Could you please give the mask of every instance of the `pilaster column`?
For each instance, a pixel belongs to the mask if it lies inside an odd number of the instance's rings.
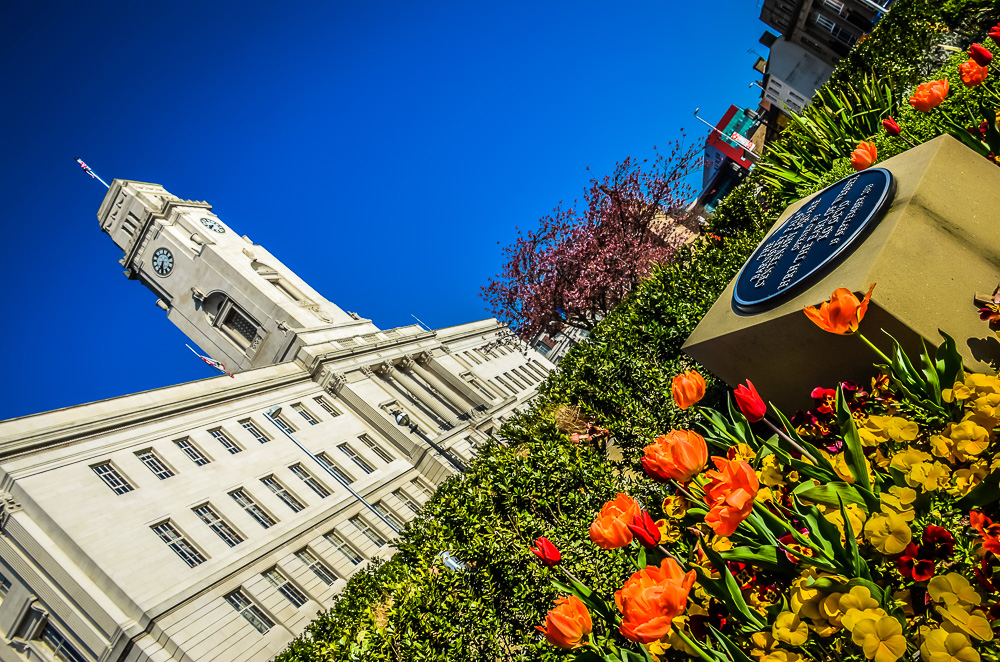
[[[417,357],[417,360],[412,363],[411,369],[435,390],[438,396],[462,413],[467,413],[476,408],[479,404],[445,382],[420,362],[421,357]]]
[[[431,409],[451,427],[459,425],[459,419],[452,410],[440,402],[424,389],[409,373],[409,368],[415,363],[410,359],[405,359],[400,365],[400,369],[394,372],[395,379],[410,393],[412,397]],[[421,397],[421,391],[426,396]]]
[[[395,422],[391,422],[380,412],[369,404],[349,387],[347,383],[346,376],[341,373],[334,373],[327,386],[327,390],[363,420],[377,430],[408,458],[413,458],[419,455],[420,450],[418,445],[408,438]]]
[[[475,407],[490,408],[492,403],[458,376],[439,363],[428,353],[423,353],[420,357],[417,365],[427,372],[436,376],[443,382],[447,384],[455,391],[459,393]]]

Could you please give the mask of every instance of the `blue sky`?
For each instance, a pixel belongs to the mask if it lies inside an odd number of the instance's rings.
[[[489,316],[478,290],[501,268],[501,248],[561,201],[579,197],[591,175],[602,175],[627,156],[643,157],[688,129],[687,141],[703,141],[707,129],[692,118],[695,107],[714,123],[731,104],[754,105],[758,98],[753,64],[763,26],[755,0],[707,2],[332,2],[266,3],[256,1],[143,3],[5,0],[0,11],[0,71],[4,85],[0,182],[5,215],[0,257],[3,311],[2,419],[209,377],[212,371],[184,348],[186,339],[155,305],[153,293],[122,275],[117,247],[99,230],[95,214],[106,189],[80,172],[72,157],[83,157],[107,182],[116,177],[160,183],[180,198],[207,200],[228,225],[264,246],[332,301],[387,328],[413,323],[412,313],[436,329]]]

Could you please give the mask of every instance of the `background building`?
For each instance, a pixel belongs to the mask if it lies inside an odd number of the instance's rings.
[[[115,180],[98,211],[101,227],[123,251],[124,273],[152,290],[171,321],[234,374],[0,422],[0,660],[139,661],[264,661],[278,653],[370,559],[391,553],[388,543],[444,479],[462,468],[509,414],[530,400],[552,364],[535,351],[517,352],[491,344],[501,327],[492,319],[430,332],[414,325],[385,331],[329,302],[260,246],[235,233],[202,202],[182,200],[154,184]],[[141,329],[108,329],[110,351],[116,335]]]

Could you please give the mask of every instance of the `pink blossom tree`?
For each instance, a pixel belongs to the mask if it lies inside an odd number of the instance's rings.
[[[481,292],[495,317],[507,324],[520,339],[530,340],[543,331],[555,332],[566,326],[589,330],[647,276],[654,264],[670,261],[680,246],[697,231],[697,224],[684,209],[693,192],[685,180],[701,166],[700,149],[673,143],[667,155],[658,151],[653,161],[628,158],[617,164],[613,173],[600,179],[591,179],[579,211],[575,205],[563,210],[561,201],[552,213],[540,219],[538,228],[526,233],[519,231],[516,242],[504,249],[505,263],[501,272]]]

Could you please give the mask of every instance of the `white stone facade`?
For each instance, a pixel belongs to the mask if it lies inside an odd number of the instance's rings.
[[[207,204],[179,200],[156,185],[115,180],[99,212],[102,227],[123,249],[126,274],[154,289],[172,321],[205,351],[237,373],[0,422],[0,661],[267,661],[280,652],[370,559],[391,554],[390,540],[444,479],[463,467],[509,414],[529,400],[552,365],[537,352],[518,353],[503,346],[484,352],[501,329],[494,319],[433,331],[413,326],[385,331],[325,300],[270,254],[224,227]],[[154,256],[159,249],[169,250],[173,262],[166,274],[158,273]],[[252,325],[222,329],[233,309]]]

